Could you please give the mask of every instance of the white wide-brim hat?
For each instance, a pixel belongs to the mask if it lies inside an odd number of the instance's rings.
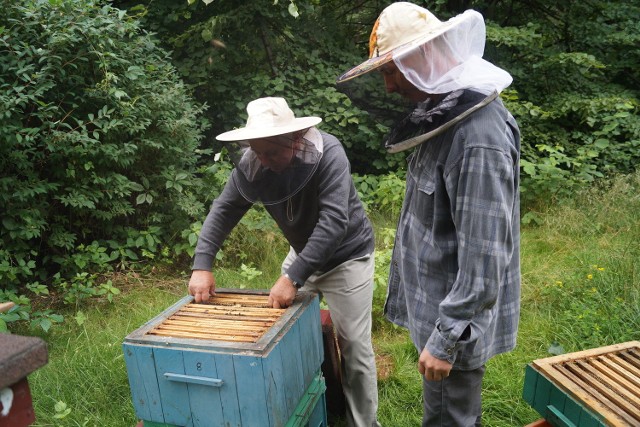
[[[245,127],[227,131],[215,137],[220,141],[243,141],[264,138],[286,134],[310,128],[318,124],[323,120],[319,117],[304,117],[296,118],[292,110],[289,108],[285,99],[278,97],[266,97],[251,101],[247,106],[248,119]]]
[[[441,21],[427,9],[408,2],[396,2],[385,8],[379,16],[374,25],[369,39],[369,59],[345,72],[336,80],[339,84],[376,69],[392,60],[395,56],[403,54],[436,38],[470,17],[465,13],[458,15],[446,21]]]

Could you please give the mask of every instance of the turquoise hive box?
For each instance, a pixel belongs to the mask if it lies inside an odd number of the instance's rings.
[[[548,423],[555,427],[640,427],[640,341],[632,341],[623,343],[535,360],[526,367],[523,397]]]
[[[236,426],[259,427],[299,426],[326,427],[325,386],[321,371],[323,348],[318,295],[308,292],[299,292],[292,306],[286,309],[274,309],[267,306],[268,292],[233,289],[218,289],[208,304],[195,304],[191,296],[185,297],[159,315],[128,335],[122,343],[135,413],[145,427],[168,426]]]

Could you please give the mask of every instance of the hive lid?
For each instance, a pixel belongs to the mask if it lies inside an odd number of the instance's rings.
[[[556,356],[533,361],[532,366],[546,376],[559,388],[595,412],[603,416],[608,425],[617,427],[636,426],[640,425],[640,341],[632,341],[624,343]]]

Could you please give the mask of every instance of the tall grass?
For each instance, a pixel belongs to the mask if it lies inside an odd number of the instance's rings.
[[[489,362],[483,389],[483,421],[486,426],[522,426],[541,418],[522,398],[525,365],[536,359],[550,356],[549,349],[553,343],[568,352],[640,339],[640,283],[638,262],[640,253],[640,174],[615,179],[607,187],[593,189],[576,195],[573,200],[536,211],[537,224],[522,227],[522,311],[517,348],[513,352],[499,356]],[[101,302],[78,308],[67,308],[67,321],[44,337],[48,343],[50,363],[29,376],[37,418],[35,426],[133,426],[136,422],[120,344],[127,334],[158,314],[186,294],[187,273],[183,271],[165,271],[144,277],[124,276],[113,277],[114,284],[123,291],[112,304]],[[374,307],[374,343],[379,363],[379,419],[384,426],[419,426],[421,418],[421,383],[416,368],[417,354],[404,330],[391,325],[381,317],[386,287],[384,281],[390,248],[389,229],[393,230],[395,219],[376,214],[372,218],[377,230],[377,265]],[[262,240],[257,230],[253,236],[235,236],[237,263],[227,262],[217,275],[219,287],[268,288],[279,272],[279,262],[286,252],[285,242],[268,232]],[[241,262],[263,275],[254,276],[239,268]],[[248,242],[251,246],[247,253],[237,249]],[[34,334],[23,329],[15,333]]]

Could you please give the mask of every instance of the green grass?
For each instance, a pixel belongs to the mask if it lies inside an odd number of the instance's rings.
[[[522,426],[541,418],[522,398],[525,365],[535,359],[549,356],[548,347],[556,341],[568,352],[640,339],[640,275],[638,264],[640,256],[640,179],[638,175],[616,180],[609,188],[577,194],[573,200],[560,206],[548,207],[537,212],[538,224],[522,227],[522,312],[517,348],[512,352],[495,358],[489,362],[483,390],[483,421],[485,426]],[[49,351],[49,363],[29,376],[37,419],[35,426],[134,426],[135,419],[121,346],[126,335],[160,313],[186,294],[187,277],[185,271],[165,271],[142,277],[118,275],[111,280],[123,291],[112,303],[93,301],[79,308],[86,319],[81,324],[73,318],[79,313],[76,308],[67,307],[65,324],[54,327],[45,337]],[[382,230],[394,227],[395,219],[377,215],[372,217],[379,237],[377,283],[374,305],[374,343],[379,360],[379,419],[385,427],[419,426],[421,418],[421,383],[416,367],[417,354],[404,330],[391,325],[381,316],[384,297],[385,256],[391,247]],[[256,238],[238,237],[234,240],[236,247],[248,246],[237,262],[249,263],[264,273],[251,281],[229,262],[217,275],[218,287],[238,287],[267,288],[279,271],[279,262],[286,252],[286,245],[270,233],[265,243]],[[55,407],[62,401],[70,411],[64,418],[64,407]],[[36,332],[15,330],[16,333],[31,334]]]

